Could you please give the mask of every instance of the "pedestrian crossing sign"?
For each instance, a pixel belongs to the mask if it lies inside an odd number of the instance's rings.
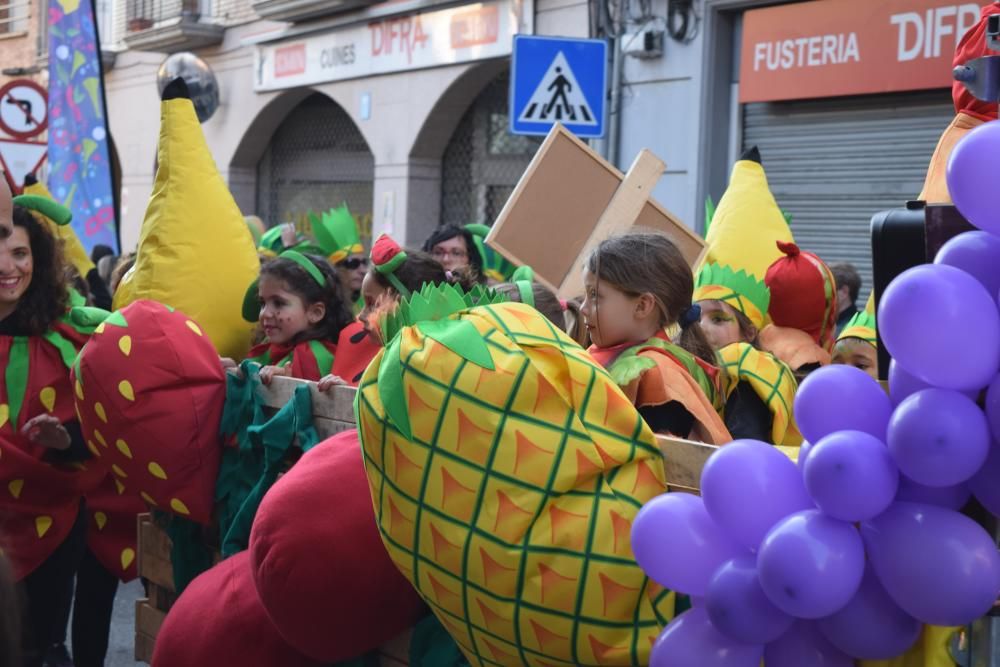
[[[555,123],[560,123],[579,137],[603,137],[605,130],[605,113],[607,62],[607,43],[603,40],[540,37],[517,35],[514,40],[510,98],[510,129],[513,134],[546,135]]]

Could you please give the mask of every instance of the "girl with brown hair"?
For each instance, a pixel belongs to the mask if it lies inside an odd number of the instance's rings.
[[[654,431],[720,445],[732,439],[720,416],[723,400],[716,356],[700,326],[701,310],[693,304],[693,278],[691,270],[674,244],[664,236],[650,233],[630,233],[603,241],[588,258],[584,269],[585,299],[581,309],[594,344],[589,351],[608,371]],[[672,340],[666,330],[679,327],[679,334]]]

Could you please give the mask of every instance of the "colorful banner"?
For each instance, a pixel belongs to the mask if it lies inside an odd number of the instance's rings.
[[[54,196],[73,211],[73,228],[88,251],[96,244],[105,244],[118,251],[118,235],[116,227],[106,113],[104,99],[99,45],[96,34],[93,7],[90,0],[48,0],[49,30],[49,133],[48,137],[49,187]]]

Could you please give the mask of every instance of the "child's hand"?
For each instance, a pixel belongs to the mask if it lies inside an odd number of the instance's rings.
[[[270,384],[272,378],[276,376],[289,376],[290,372],[287,367],[273,366],[265,366],[259,371],[259,376],[262,384],[266,386]]]
[[[57,418],[48,414],[41,414],[29,420],[22,429],[22,434],[34,443],[46,448],[57,450],[67,450],[71,444],[70,434]]]
[[[318,381],[317,386],[320,392],[324,392],[328,391],[337,385],[348,386],[347,382],[338,376],[330,374],[325,376]]]
[[[224,357],[220,357],[220,363],[224,372],[228,372],[230,370],[235,370],[237,375],[241,378],[243,377],[242,371],[237,363],[232,358]]]

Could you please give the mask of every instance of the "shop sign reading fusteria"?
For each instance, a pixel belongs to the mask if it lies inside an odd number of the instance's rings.
[[[747,11],[744,16],[740,73],[740,101],[744,103],[866,94],[949,87],[951,81],[952,61],[956,44],[963,34],[978,22],[982,7],[990,2],[959,2],[955,0],[818,0]]]
[[[530,3],[519,0],[498,0],[434,11],[381,18],[336,28],[324,33],[303,38],[259,45],[255,52],[254,88],[258,91],[273,90],[499,57],[511,54],[512,35],[530,30]]]

